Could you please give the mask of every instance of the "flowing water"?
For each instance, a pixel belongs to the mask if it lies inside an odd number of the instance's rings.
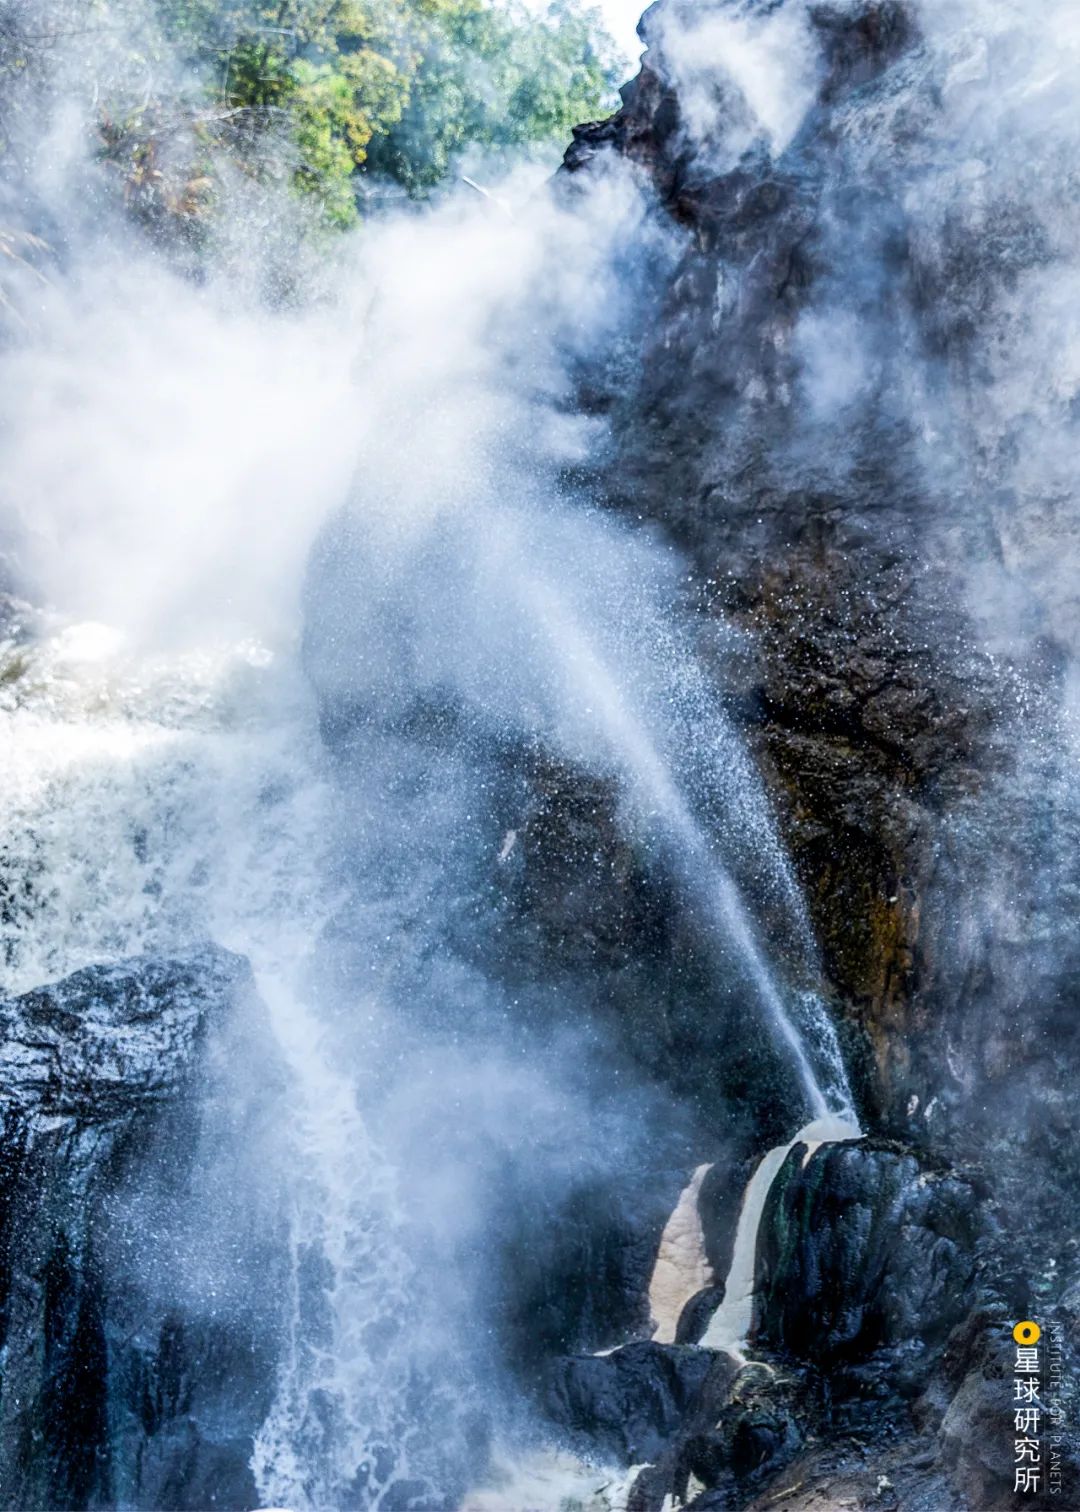
[[[322,768],[310,702],[287,657],[250,642],[171,658],[131,655],[121,635],[99,625],[57,625],[30,644],[6,646],[3,716],[12,761],[0,800],[4,874],[24,878],[23,891],[5,910],[3,944],[10,989],[24,989],[96,961],[177,950],[208,937],[249,957],[290,1082],[287,1107],[293,1168],[288,1180],[294,1294],[276,1401],[255,1445],[253,1464],[265,1504],[297,1507],[331,1504],[346,1486],[375,1506],[383,1489],[410,1474],[409,1439],[419,1431],[406,1405],[416,1348],[406,1345],[403,1321],[417,1305],[398,1178],[366,1126],[353,1080],[338,1064],[309,978],[318,938],[340,903],[327,850],[334,831],[334,792]],[[554,589],[529,578],[520,590],[522,614],[532,614],[545,656],[560,663],[623,773],[632,805],[646,808],[683,883],[707,908],[706,916],[729,949],[734,944],[810,1110],[821,1117],[826,1102],[804,1043],[761,954],[734,884],[703,835],[633,705]],[[733,1274],[745,1269],[764,1195],[759,1171],[744,1211]],[[324,1313],[319,1329],[310,1323],[313,1266]],[[830,1082],[831,1097],[845,1100],[847,1087]]]
[[[798,1132],[790,1142],[770,1150],[758,1165],[745,1192],[739,1214],[731,1262],[725,1281],[724,1295],[701,1340],[702,1347],[723,1350],[741,1363],[746,1363],[744,1351],[752,1323],[757,1242],[768,1195],[790,1151],[798,1144],[808,1144],[808,1156],[823,1143],[843,1142],[861,1137],[858,1126],[837,1117],[827,1117],[815,1121]]]
[[[407,1368],[384,1357],[377,1377],[368,1340],[381,1330],[395,1333],[409,1300],[410,1260],[400,1236],[395,1175],[365,1127],[352,1082],[334,1066],[309,983],[310,954],[337,901],[328,886],[327,839],[332,832],[332,792],[323,777],[306,692],[284,659],[251,642],[168,659],[132,658],[121,635],[98,624],[56,628],[32,646],[5,645],[0,710],[9,762],[0,802],[0,855],[4,876],[25,879],[4,913],[3,944],[8,990],[19,991],[98,961],[181,951],[210,938],[249,958],[278,1053],[288,1068],[289,1222],[294,1292],[277,1401],[254,1447],[255,1474],[266,1501],[321,1506],[365,1468],[375,1500],[380,1489],[374,1447],[393,1443],[397,1469],[407,1465],[408,1426],[399,1413]],[[320,1338],[305,1326],[305,1273],[314,1262],[329,1267],[329,1321]]]
[[[639,90],[626,171],[603,156],[550,195],[517,186],[380,219],[313,251],[272,185],[216,183],[207,248],[178,256],[135,229],[99,159],[109,91],[160,87],[137,0],[109,0],[100,35],[54,28],[3,112],[13,184],[0,187],[1,590],[33,601],[0,645],[0,991],[16,994],[85,967],[219,943],[249,960],[263,1011],[245,1049],[277,1141],[237,1154],[236,1171],[271,1162],[275,1233],[229,1255],[232,1286],[281,1288],[267,1309],[275,1362],[239,1435],[262,1506],[292,1510],[625,1508],[641,1464],[616,1474],[554,1448],[520,1385],[553,1354],[629,1336],[623,1263],[685,1181],[659,1241],[648,1297],[657,1345],[673,1343],[687,1302],[724,1287],[701,1343],[744,1363],[753,1350],[755,1258],[771,1191],[794,1147],[860,1137],[803,899],[737,718],[739,637],[711,604],[771,595],[757,571],[803,571],[787,534],[797,512],[816,560],[776,610],[827,701],[878,677],[841,762],[830,716],[803,754],[824,806],[864,805],[923,725],[918,699],[979,726],[982,679],[960,645],[958,698],[935,688],[936,619],[922,632],[920,567],[911,605],[870,593],[865,646],[843,573],[898,562],[892,526],[933,566],[918,500],[951,544],[941,570],[1005,656],[1075,660],[1075,592],[1055,523],[1075,489],[1070,195],[1062,173],[1032,199],[1032,162],[1072,162],[1074,24],[1062,0],[1028,27],[1014,5],[905,6],[882,32],[849,6],[669,7],[653,20],[683,127],[671,135]],[[701,1202],[727,1131],[760,1156],[742,1195],[726,1275],[709,1265]],[[151,1230],[139,1237],[163,1316],[181,1315],[194,1290]],[[184,1191],[169,1219],[196,1251],[208,1212]],[[937,718],[925,759],[982,759]],[[715,217],[737,161],[748,174],[733,237]],[[218,1248],[258,1228],[263,1211],[239,1179],[227,1199],[253,1216]],[[692,568],[648,519],[705,542]],[[691,185],[673,218],[641,186]],[[961,1045],[946,1067],[959,1089],[976,1085]],[[882,759],[877,737],[895,717],[902,741]],[[944,1092],[918,1116],[944,1128]],[[793,273],[776,302],[777,249]],[[757,1112],[781,1129],[753,1139]]]
[[[560,599],[545,584],[529,584],[526,598],[551,645],[552,655],[570,663],[582,688],[588,690],[589,705],[632,789],[654,814],[685,886],[701,904],[717,938],[731,943],[755,990],[772,1029],[792,1061],[806,1104],[817,1121],[850,1106],[850,1094],[827,1016],[820,1005],[810,1000],[818,1039],[829,1047],[828,1063],[816,1070],[812,1065],[810,1048],[797,1027],[757,941],[743,902],[728,871],[716,855],[642,721],[636,717],[630,702]],[[720,724],[713,736],[721,753],[735,738],[729,728]],[[829,1076],[828,1093],[840,1106],[831,1108],[822,1081]]]

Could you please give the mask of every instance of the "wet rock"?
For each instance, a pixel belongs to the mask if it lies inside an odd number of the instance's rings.
[[[820,68],[818,91],[792,141],[776,154],[754,141],[733,160],[688,121],[665,35],[716,9],[666,0],[647,19],[645,64],[612,121],[582,128],[567,160],[568,177],[580,180],[609,152],[633,160],[653,185],[663,215],[686,235],[636,356],[611,382],[612,458],[601,485],[611,507],[659,525],[694,561],[703,609],[749,630],[757,650],[730,691],[771,792],[805,892],[867,1115],[900,1136],[929,1138],[964,1159],[993,1132],[987,1090],[1039,1055],[1058,1002],[1075,1001],[1068,910],[1037,900],[1031,862],[1048,830],[1071,828],[1072,800],[1032,772],[1017,770],[1017,746],[1043,742],[1062,689],[1067,614],[1014,548],[1021,502],[1011,494],[987,513],[981,501],[1002,487],[944,451],[930,461],[912,416],[896,398],[926,358],[941,365],[945,401],[967,407],[971,353],[987,340],[1016,280],[1051,257],[1038,209],[980,175],[993,214],[966,202],[961,166],[952,160],[944,86],[953,59],[924,38],[916,7],[899,0],[817,3],[806,9]],[[1016,1101],[1037,1103],[1039,1118],[1010,1117],[1021,1136],[1005,1160],[1017,1173],[1040,1141],[1050,1141],[1060,1078],[1039,1068]],[[873,351],[849,394],[823,404],[822,386],[843,357],[831,334],[846,323],[859,352]],[[984,577],[1017,606],[1018,631],[999,647],[982,613],[977,585]],[[1043,851],[1050,893],[1060,901],[1076,891],[1075,860]],[[1009,1053],[1016,1002],[1023,1002],[1028,1043]],[[987,834],[1017,839],[987,860]],[[1062,531],[1075,526],[1047,505]],[[718,65],[715,93],[730,89]]]
[[[79,972],[66,980],[0,1003],[0,1160],[0,1319],[4,1365],[0,1393],[0,1501],[7,1507],[73,1508],[117,1503],[162,1508],[253,1505],[255,1494],[247,1464],[273,1372],[271,1305],[276,1235],[243,1233],[249,1217],[259,1226],[257,1182],[237,1202],[235,1183],[245,1175],[230,1159],[232,1141],[245,1120],[235,1035],[258,1020],[246,961],[210,947],[179,959],[140,958]],[[224,1279],[222,1251],[242,1242],[264,1267],[270,1294],[241,1303]],[[210,1224],[198,1200],[213,1206],[232,1182],[232,1215]]]
[[[865,0],[860,4],[837,4],[830,3],[811,5],[809,14],[812,24],[820,39],[826,68],[826,80],[822,89],[823,100],[832,101],[844,90],[857,89],[876,79],[915,43],[919,34],[912,12],[901,0]]]
[[[640,1464],[658,1459],[683,1430],[689,1413],[707,1411],[711,1402],[718,1411],[735,1368],[726,1357],[694,1348],[641,1343],[629,1345],[605,1356],[574,1356],[556,1360],[550,1367],[542,1397],[546,1413],[583,1451],[610,1457],[622,1465]]]
[[[799,1451],[816,1412],[811,1395],[799,1376],[774,1364],[752,1363],[742,1367],[724,1355],[708,1351],[656,1345],[636,1345],[599,1359],[572,1358],[557,1362],[549,1377],[544,1403],[552,1421],[569,1435],[578,1452],[587,1457],[645,1466],[636,1477],[629,1506],[636,1512],[658,1512],[673,1497],[686,1504],[705,1491],[717,1498],[708,1505],[740,1506],[755,1488],[780,1472]]]
[[[653,1174],[651,1181],[644,1178],[586,1182],[573,1190],[551,1210],[536,1214],[534,1204],[516,1216],[502,1254],[502,1327],[509,1354],[527,1374],[552,1355],[609,1349],[632,1340],[647,1340],[652,1330],[648,1301],[649,1285],[663,1229],[678,1196],[682,1173]]]
[[[997,1370],[989,1377],[978,1371],[966,1378],[950,1405],[941,1430],[942,1461],[957,1491],[988,1512],[1012,1505],[1015,1461],[1012,1436],[1002,1428],[1012,1426],[1004,1415],[1012,1407],[1009,1398],[1011,1383],[1005,1378],[1005,1364],[1003,1355]]]
[[[978,1302],[950,1336],[939,1370],[916,1409],[927,1433],[936,1435],[935,1456],[957,1501],[995,1510],[1015,1507],[1013,1431],[1012,1413],[1019,1407],[1033,1407],[1040,1412],[1038,1436],[1044,1440],[1043,1478],[1039,1491],[1024,1495],[1025,1504],[1040,1509],[1058,1505],[1080,1474],[1080,1460],[1070,1434],[1062,1430],[1076,1410],[1078,1358],[1068,1289],[1051,1299],[1035,1300],[1031,1294],[1030,1267],[1019,1254],[1020,1269],[1011,1276],[999,1273],[981,1287]],[[1037,1396],[1032,1402],[1019,1402],[1014,1384],[1016,1347],[1012,1332],[1017,1317],[1035,1312],[1043,1321]],[[1052,1456],[1058,1479],[1058,1490],[1052,1488],[1049,1473]]]
[[[689,1299],[683,1308],[678,1321],[675,1342],[679,1344],[699,1344],[707,1329],[711,1317],[723,1300],[724,1294],[723,1283],[704,1288]]]
[[[851,1395],[850,1414],[873,1414],[899,1399],[912,1399],[924,1387],[941,1356],[951,1331],[974,1305],[980,1253],[993,1235],[985,1207],[985,1189],[974,1181],[923,1161],[912,1152],[878,1140],[821,1147],[804,1166],[805,1146],[796,1146],[781,1169],[767,1202],[758,1254],[758,1294],[755,1310],[756,1337],[815,1367],[839,1402]]]
[[[100,1131],[98,1140],[119,1138],[125,1120],[175,1100],[187,1079],[212,1007],[222,1002],[248,974],[245,962],[223,951],[207,951],[188,961],[144,959],[82,970],[57,984],[40,988],[0,1004],[0,1105],[4,1119],[31,1145],[62,1132],[76,1138],[91,1127]]]
[[[1074,584],[1054,585],[1043,565],[1077,529],[1067,501],[1008,481],[1032,431],[968,423],[985,398],[978,375],[1022,309],[1008,298],[1055,255],[1044,225],[1049,183],[998,185],[978,142],[962,153],[947,104],[956,56],[935,50],[920,29],[930,12],[899,0],[815,1],[804,8],[820,65],[817,90],[790,141],[774,149],[752,131],[720,63],[709,86],[719,124],[707,140],[695,131],[663,33],[713,11],[767,18],[783,7],[660,0],[643,27],[650,49],[615,118],[579,128],[565,164],[575,194],[617,153],[649,182],[674,251],[634,341],[581,376],[582,409],[610,417],[610,441],[592,479],[605,505],[675,541],[688,561],[701,619],[700,652],[756,757],[801,882],[865,1126],[896,1137],[790,1155],[767,1207],[759,1254],[761,1289],[753,1344],[800,1376],[799,1410],[769,1390],[735,1401],[728,1368],[690,1347],[719,1291],[700,1294],[685,1309],[675,1348],[635,1344],[607,1359],[561,1358],[544,1388],[548,1414],[581,1444],[623,1459],[656,1456],[639,1489],[650,1506],[704,1484],[703,1506],[902,1506],[909,1512],[996,1503],[1001,1467],[989,1440],[998,1366],[955,1330],[1000,1300],[980,1267],[1002,1240],[970,1162],[981,1160],[1001,1221],[1055,1261],[1067,1252],[1079,1170],[1076,1140],[1080,858],[1073,752],[1059,735],[1078,638]],[[468,811],[491,817],[492,855],[514,834],[486,902],[505,929],[505,970],[516,991],[565,967],[576,1011],[617,1036],[719,1143],[727,1104],[744,1109],[735,1161],[771,1116],[778,1141],[793,1132],[785,1097],[749,1049],[745,1002],[720,1002],[685,910],[621,837],[611,786],[527,753],[510,753],[506,814],[486,791]],[[523,1337],[535,1310],[540,1353],[639,1325],[648,1245],[628,1236],[659,1232],[652,1190],[631,1196],[643,1215],[531,1244],[550,1216],[542,1213],[513,1257],[524,1284],[514,1332]],[[450,711],[394,712],[428,740],[461,741]],[[719,1258],[743,1182],[730,1182],[712,1244]],[[713,631],[734,623],[750,648],[735,667]],[[622,1209],[607,1191],[588,1205]],[[339,595],[350,617],[362,593]],[[1034,1171],[1044,1201],[1028,1201]]]
[[[734,1376],[728,1399],[712,1424],[686,1436],[674,1464],[673,1487],[685,1501],[687,1490],[695,1483],[702,1488],[744,1498],[751,1494],[754,1486],[771,1477],[789,1463],[802,1445],[811,1409],[803,1385],[791,1374],[763,1364],[751,1364]]]

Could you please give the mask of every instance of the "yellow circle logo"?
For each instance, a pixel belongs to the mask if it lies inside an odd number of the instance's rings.
[[[1025,1321],[1017,1324],[1013,1330],[1013,1338],[1017,1344],[1025,1346],[1033,1346],[1037,1344],[1041,1336],[1041,1328],[1035,1322]]]

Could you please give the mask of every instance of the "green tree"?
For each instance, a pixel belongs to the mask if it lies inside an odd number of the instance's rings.
[[[554,0],[543,13],[528,8],[521,0],[0,0],[0,163],[18,135],[20,102],[36,105],[42,86],[64,92],[82,85],[97,131],[100,155],[116,169],[129,212],[166,243],[183,239],[197,259],[213,240],[212,230],[229,226],[231,183],[238,172],[272,186],[284,179],[315,210],[314,221],[332,229],[354,223],[368,178],[394,182],[415,198],[427,195],[470,150],[519,151],[566,140],[572,125],[603,110],[613,96],[612,50],[597,13],[583,0]]]
[[[455,159],[473,146],[507,151],[567,140],[573,125],[594,117],[612,103],[615,73],[614,53],[598,12],[573,0],[553,0],[544,14],[535,14],[516,0],[498,5],[482,0],[419,0],[416,36],[420,54],[406,104],[398,120],[391,122],[370,148],[370,168],[396,180],[415,196],[427,193],[445,177]]]
[[[289,140],[294,158],[292,177],[296,190],[317,198],[329,223],[348,226],[357,216],[351,179],[364,164],[370,139],[402,116],[417,58],[410,40],[410,12],[404,0],[163,0],[171,33],[205,74],[209,102],[218,119],[233,122],[232,138],[246,167],[257,173],[274,141]]]
[[[171,33],[203,71],[217,116],[231,121],[254,172],[270,140],[286,135],[295,155],[291,178],[298,192],[316,197],[331,225],[348,225],[355,219],[358,177],[370,171],[394,180],[415,196],[426,194],[444,178],[456,157],[472,146],[507,150],[567,137],[571,125],[594,114],[610,101],[613,78],[612,50],[597,13],[575,0],[555,0],[544,14],[534,14],[517,0],[178,0],[162,0]]]

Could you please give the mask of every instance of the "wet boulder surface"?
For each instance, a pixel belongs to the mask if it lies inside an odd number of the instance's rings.
[[[722,1405],[733,1367],[724,1356],[699,1349],[642,1342],[627,1345],[609,1354],[565,1357],[549,1367],[544,1403],[549,1416],[567,1430],[574,1445],[587,1452],[599,1450],[604,1457],[625,1466],[656,1462],[687,1430],[688,1424]]]
[[[253,1435],[268,1410],[276,1346],[273,1277],[282,1257],[272,1225],[258,1235],[208,1221],[223,1184],[243,1176],[232,1156],[235,1141],[252,1131],[252,1113],[236,1098],[235,1035],[258,1020],[249,968],[242,959],[211,946],[181,958],[142,957],[80,971],[64,980],[0,1002],[0,1162],[0,1500],[8,1508],[126,1506],[166,1508],[255,1505],[249,1462]],[[226,1260],[228,1249],[242,1242],[260,1256],[269,1289],[240,1300]]]
[[[758,1254],[757,1336],[827,1375],[835,1399],[868,1420],[899,1399],[913,1397],[925,1387],[952,1331],[972,1310],[980,1269],[995,1237],[984,1183],[944,1166],[935,1170],[905,1148],[869,1139],[859,1143],[828,1145],[808,1158],[805,1146],[795,1145],[770,1192]]]

